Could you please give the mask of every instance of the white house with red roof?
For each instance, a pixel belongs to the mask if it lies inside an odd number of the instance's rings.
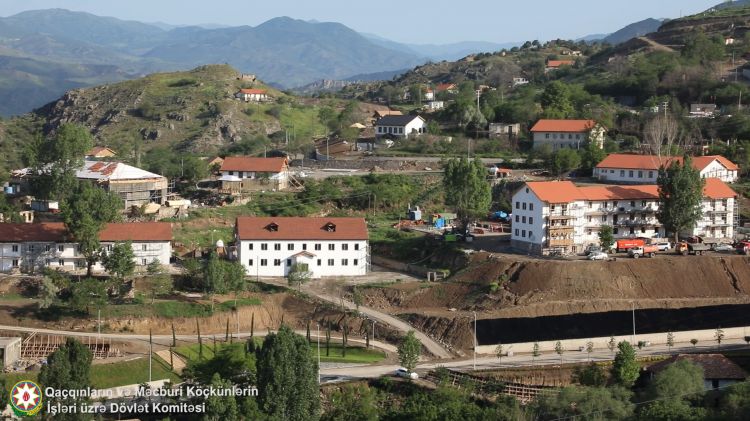
[[[533,145],[535,149],[547,144],[551,145],[553,151],[565,148],[580,149],[584,147],[588,141],[595,142],[601,149],[603,147],[606,130],[603,126],[592,120],[547,119],[541,119],[532,127],[531,132],[533,136]]]
[[[547,182],[529,182],[514,193],[512,200],[512,224],[511,243],[513,247],[531,254],[547,254],[552,251],[559,251],[565,254],[582,252],[588,244],[599,244],[598,233],[603,225],[612,226],[615,239],[632,238],[663,238],[667,234],[656,216],[659,206],[658,186],[654,185],[637,185],[627,186],[607,185],[579,187],[569,181],[551,181]],[[735,232],[736,194],[728,185],[716,178],[707,178],[702,202],[703,216],[693,229],[680,234],[731,241]]]
[[[244,191],[263,189],[283,190],[288,188],[289,177],[288,170],[288,160],[284,157],[264,158],[244,156],[231,156],[224,158],[219,171],[221,175],[222,189],[237,193]]]
[[[0,224],[0,272],[38,270],[44,268],[68,271],[87,267],[84,257],[78,250],[78,244],[72,240],[63,223],[13,224]],[[103,252],[111,251],[115,244],[130,241],[134,254],[134,261],[137,266],[145,266],[155,261],[168,266],[172,253],[172,228],[170,223],[156,222],[145,222],[143,223],[111,223],[106,225],[99,235],[100,242]],[[103,271],[101,264],[97,263],[92,268],[96,271]]]
[[[548,60],[545,67],[545,72],[548,72],[556,70],[562,67],[575,65],[575,61],[573,60]]]
[[[595,167],[593,175],[601,181],[620,183],[641,184],[647,184],[656,183],[660,167],[670,165],[673,161],[682,162],[682,157],[661,157],[654,155],[610,154]],[[724,182],[731,183],[736,182],[739,176],[739,168],[735,163],[720,155],[692,157],[693,167],[698,170],[702,178],[717,178]]]
[[[253,89],[240,89],[240,91],[235,94],[235,97],[243,101],[248,102],[263,102],[269,100],[268,91],[264,89],[251,88]]]
[[[364,218],[304,217],[238,217],[235,228],[236,246],[236,255],[249,276],[266,277],[287,277],[293,266],[298,265],[310,273],[312,278],[340,276],[361,276],[367,273],[369,261],[368,230]]]

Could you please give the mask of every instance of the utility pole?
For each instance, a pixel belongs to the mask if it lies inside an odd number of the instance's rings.
[[[477,338],[477,320],[476,311],[473,312],[474,320],[474,332],[473,361],[473,370],[476,371],[476,358]]]
[[[632,343],[635,345],[636,330],[635,325],[635,305],[634,301],[630,303],[632,304],[632,324],[633,332],[632,339]]]
[[[101,333],[101,309],[98,309],[98,337],[100,337]]]
[[[150,329],[149,332],[149,382],[153,381],[152,380],[152,360],[153,356],[152,355],[153,351],[153,347],[152,334]]]
[[[317,332],[317,338],[318,358],[318,380],[319,384],[321,383],[320,366],[320,327],[319,322],[316,322]]]

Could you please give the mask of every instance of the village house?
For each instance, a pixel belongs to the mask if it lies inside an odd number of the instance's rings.
[[[287,158],[282,157],[272,158],[262,158],[242,156],[225,157],[219,170],[222,190],[235,194],[251,191],[264,190],[283,190],[288,188],[289,179]]]
[[[656,183],[660,167],[670,165],[672,161],[682,162],[683,157],[661,157],[654,155],[610,154],[594,168],[593,175],[601,181],[618,183],[641,184],[651,184]],[[693,167],[699,171],[702,178],[716,178],[728,183],[735,183],[739,176],[739,167],[735,164],[722,156],[716,155],[714,156],[702,156],[692,157]]]
[[[408,115],[394,116],[387,116],[380,119],[375,123],[376,133],[376,137],[382,137],[387,136],[399,138],[408,138],[412,136],[417,136],[426,132],[427,123],[421,116]]]
[[[704,381],[704,386],[705,390],[712,390],[721,389],[733,384],[745,381],[747,374],[741,367],[725,356],[721,354],[679,354],[653,364],[647,367],[647,373],[652,378],[659,373],[671,365],[679,361],[688,361],[697,365],[702,368]]]
[[[506,136],[509,138],[517,137],[520,133],[520,123],[489,123],[489,135],[492,137],[497,137]]]
[[[248,275],[260,277],[280,277],[287,276],[295,265],[302,270],[308,272],[312,278],[339,276],[361,276],[367,274],[369,262],[368,231],[364,218],[264,217],[238,217],[235,228],[236,244],[236,255]]]
[[[435,111],[443,109],[445,105],[443,101],[431,101],[429,102],[423,106],[423,108],[429,111]]]
[[[514,248],[533,254],[546,254],[552,251],[558,251],[565,254],[582,252],[588,244],[599,244],[598,233],[602,226],[607,225],[613,228],[614,237],[618,239],[639,237],[650,238],[666,237],[665,230],[656,217],[659,206],[658,185],[620,186],[597,186],[579,187],[569,181],[552,181],[548,182],[529,182],[515,192],[512,199],[513,213],[513,230],[510,241]],[[708,178],[704,190],[702,204],[703,216],[693,228],[680,234],[710,238],[731,240],[734,236],[737,208],[736,193],[718,178]]]
[[[551,145],[553,151],[565,148],[580,149],[586,145],[586,142],[595,142],[601,149],[603,147],[606,130],[604,127],[593,120],[567,120],[541,119],[532,127],[531,132],[533,136],[533,147],[538,148],[546,144]]]
[[[529,80],[527,78],[521,77],[514,77],[512,80],[512,86],[515,87],[520,85],[524,85],[529,84]]]
[[[23,224],[5,223],[0,225],[0,272],[40,270],[46,268],[65,270],[73,270],[87,267],[84,257],[80,252],[78,244],[72,240],[63,223],[49,223]],[[172,228],[170,223],[154,222],[142,223],[110,223],[98,234],[103,252],[110,251],[115,244],[130,241],[133,249],[135,265],[145,266],[155,261],[168,265],[172,254],[171,242],[172,238]],[[96,271],[104,271],[103,266],[98,262],[92,269]]]
[[[90,150],[85,154],[85,159],[94,159],[111,158],[116,156],[116,152],[107,147],[100,146],[96,146]]]
[[[575,65],[575,61],[573,60],[548,60],[546,64],[545,71],[546,72],[554,71],[562,67]]]
[[[249,102],[261,102],[268,101],[269,97],[265,89],[242,89],[234,96],[242,101]]]
[[[446,92],[450,94],[455,94],[458,92],[458,88],[456,84],[452,83],[442,83],[437,85],[435,90],[438,94],[444,92]]]
[[[717,110],[717,104],[690,104],[690,109],[689,116],[695,118],[707,118],[712,117],[716,114]]]
[[[370,119],[370,126],[374,126],[377,121],[378,120],[384,117],[389,116],[399,116],[404,114],[400,111],[394,110],[389,110],[385,109],[387,110],[376,110],[373,114]]]

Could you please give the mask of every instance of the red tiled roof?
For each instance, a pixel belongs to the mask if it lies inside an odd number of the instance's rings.
[[[574,65],[576,61],[570,60],[548,60],[547,63],[547,67],[552,68],[557,68],[561,66],[568,65]]]
[[[107,152],[101,156],[114,156],[115,152],[109,148],[101,146],[95,146],[84,155],[89,156],[98,156],[101,152]]]
[[[282,172],[287,162],[286,158],[261,158],[242,156],[233,156],[231,157],[226,157],[221,166],[220,171],[237,171],[260,172],[264,172],[277,173]]]
[[[456,85],[452,83],[441,83],[436,86],[436,91],[441,92],[456,89]]]
[[[704,196],[713,199],[722,199],[736,197],[737,193],[730,187],[718,178],[706,178],[704,188]]]
[[[100,234],[100,241],[172,241],[172,229],[170,223],[154,222],[144,223],[108,223]],[[63,242],[71,240],[63,223],[11,224],[2,223],[0,227],[0,242]]]
[[[594,186],[580,187],[579,189],[583,194],[584,198],[591,201],[614,200],[654,199],[658,199],[658,186],[654,185],[637,185],[633,186]]]
[[[634,169],[657,170],[663,165],[669,165],[673,160],[681,164],[683,157],[659,157],[655,155],[612,154],[610,154],[595,167],[598,168],[617,168]],[[693,163],[693,167],[699,170],[703,170],[714,161],[718,161],[722,165],[729,170],[739,170],[738,166],[722,156],[717,155],[715,156],[704,156],[692,157]]]
[[[100,234],[100,241],[116,242],[125,241],[134,241],[138,242],[145,241],[172,241],[172,227],[170,223],[164,222],[142,222],[140,223],[108,223]]]
[[[263,89],[242,89],[241,88],[240,93],[245,94],[251,94],[260,95],[267,94],[267,91]]]
[[[655,373],[660,372],[675,362],[686,360],[696,364],[702,367],[704,379],[709,380],[729,379],[738,380],[746,380],[747,374],[742,368],[722,354],[680,354],[653,364],[648,367],[648,371]]]
[[[550,203],[567,203],[584,198],[578,187],[570,181],[550,181],[548,182],[529,182],[525,185],[531,189],[540,200]]]
[[[367,226],[364,218],[336,218],[314,217],[237,217],[237,235],[240,240],[368,240]],[[330,224],[334,225],[336,230],[330,230],[326,227]],[[274,223],[276,226],[276,230],[269,229]]]
[[[541,119],[532,127],[531,132],[554,132],[579,133],[588,132],[598,124],[593,120],[561,120]]]

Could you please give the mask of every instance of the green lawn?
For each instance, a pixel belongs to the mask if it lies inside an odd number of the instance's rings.
[[[90,373],[90,378],[93,388],[101,389],[134,384],[138,384],[148,381],[148,358],[140,358],[136,360],[107,364],[100,364],[92,365]],[[154,355],[152,367],[152,380],[170,379],[174,382],[179,382],[180,378],[170,370],[168,362],[165,362]],[[9,373],[0,375],[0,379],[4,380],[8,391],[17,382],[23,380],[29,380],[36,381],[39,375],[38,371],[23,373]]]
[[[329,356],[326,356],[325,342],[321,340],[320,349],[320,358],[321,362],[361,363],[366,364],[375,363],[379,362],[385,358],[385,353],[379,350],[348,346],[347,348],[346,357],[342,357],[342,347],[340,343],[331,343]],[[312,343],[314,357],[317,356],[317,342]]]
[[[146,317],[161,317],[165,318],[188,317],[206,317],[218,312],[225,312],[232,311],[234,307],[234,300],[230,300],[223,302],[214,304],[214,308],[212,313],[210,304],[178,301],[157,300],[152,306],[150,303],[138,304],[129,304],[111,305],[102,309],[102,316],[106,318],[113,317],[129,317],[133,316]],[[252,306],[256,306],[261,304],[260,298],[241,298],[237,300],[237,307]]]

